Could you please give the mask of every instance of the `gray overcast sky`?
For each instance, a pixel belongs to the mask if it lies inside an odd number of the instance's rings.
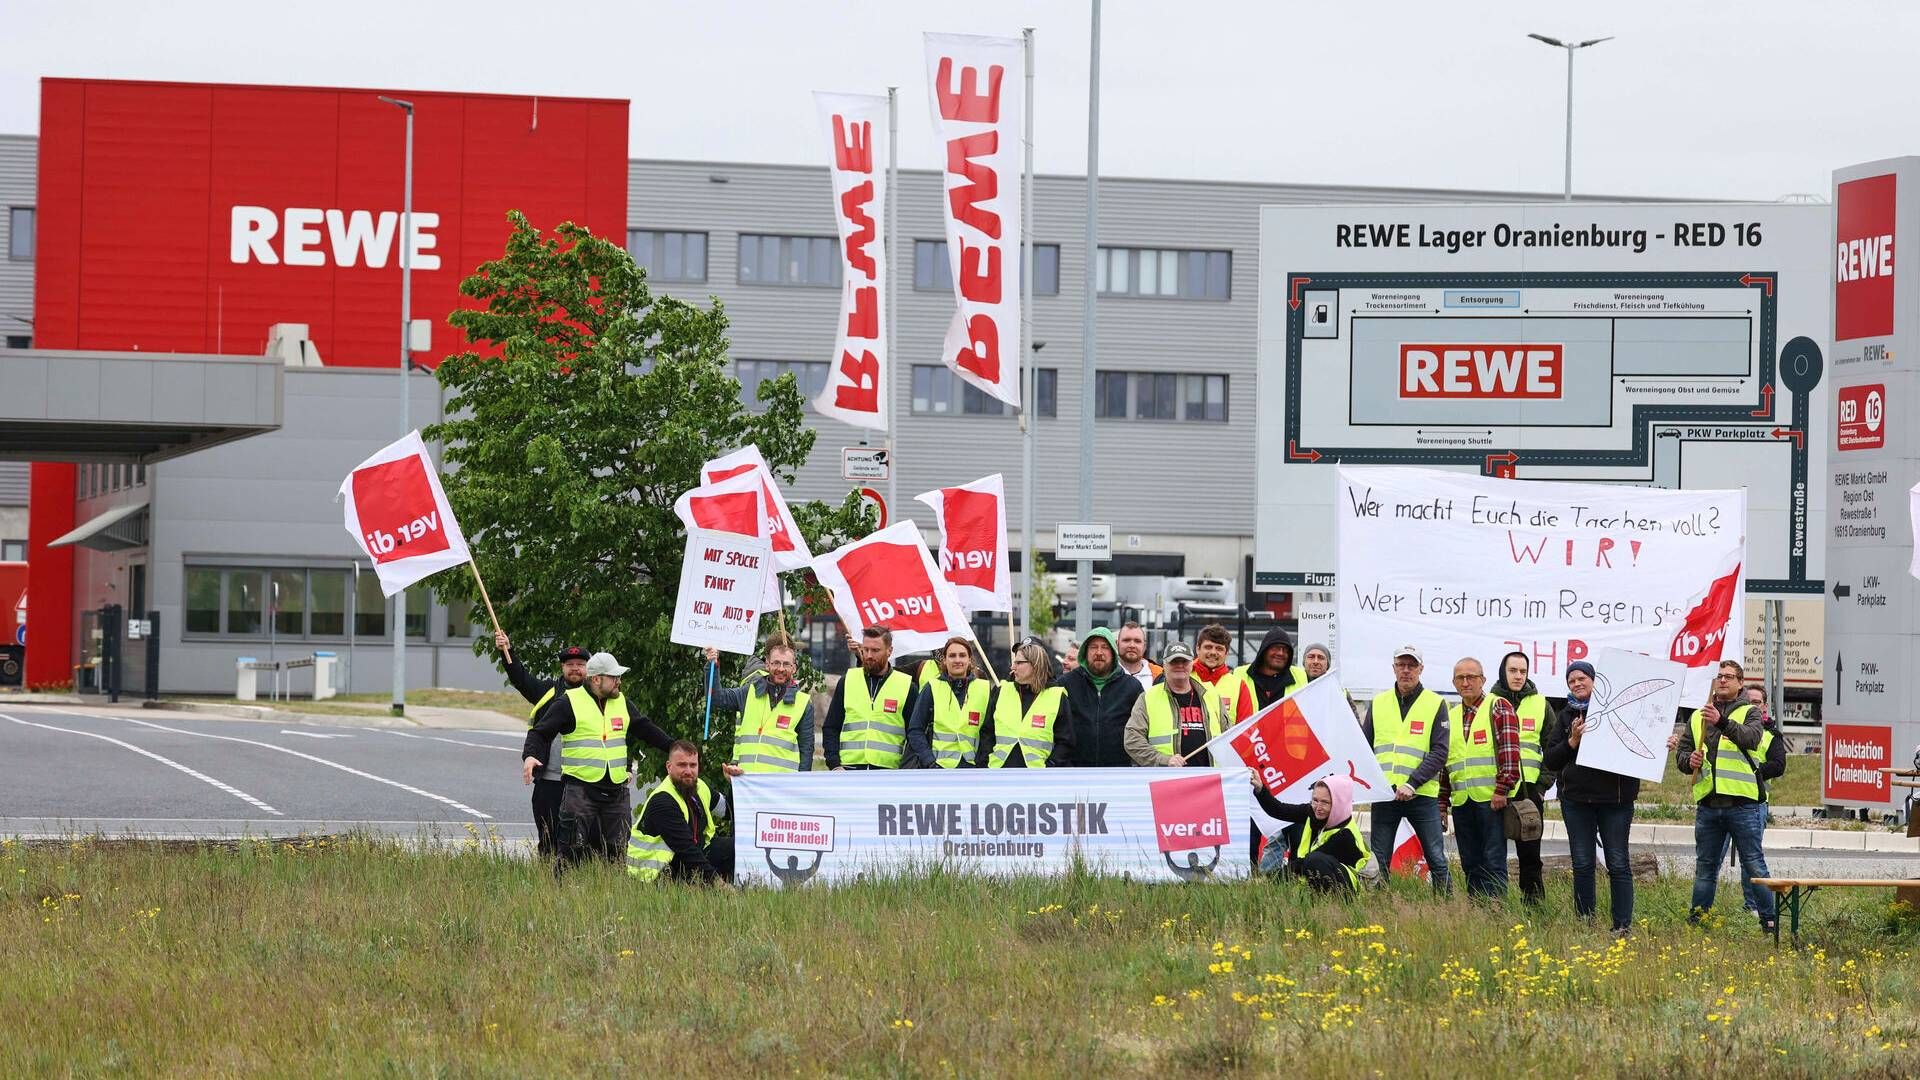
[[[1560,191],[1565,54],[1523,37],[1530,30],[1561,37],[1618,36],[1576,59],[1576,191],[1770,200],[1788,192],[1828,195],[1833,167],[1920,150],[1913,128],[1920,113],[1920,5],[1892,0],[1672,0],[1328,3],[1111,0],[1104,7],[1101,172],[1120,175]],[[1040,171],[1081,173],[1085,164],[1089,5],[1086,1],[941,3],[712,0],[703,3],[488,0],[334,0],[321,4],[8,0],[0,58],[0,132],[38,132],[38,78],[48,75],[537,93],[632,99],[632,156],[815,163],[825,161],[808,90],[881,91],[890,82],[901,86],[902,165],[936,165],[927,115],[920,33],[927,30],[1017,35],[1024,24],[1037,28],[1036,151]]]

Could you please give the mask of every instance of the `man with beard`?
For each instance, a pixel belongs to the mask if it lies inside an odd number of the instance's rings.
[[[642,880],[657,880],[663,873],[671,880],[718,884],[730,884],[735,869],[731,837],[716,838],[714,797],[707,782],[699,777],[700,756],[698,746],[686,740],[677,740],[670,746],[665,777],[650,788],[630,832],[626,858],[628,873]]]
[[[776,630],[763,645],[761,671],[739,686],[716,689],[711,698],[715,715],[739,714],[733,742],[734,760],[722,764],[722,771],[730,777],[759,772],[811,771],[813,763],[814,715],[809,695],[796,683],[797,659],[790,636]],[[719,651],[709,646],[704,652],[710,665],[718,661]]]
[[[1080,646],[1077,667],[1062,677],[1057,685],[1065,690],[1073,725],[1074,765],[1094,767],[1125,767],[1133,764],[1124,746],[1124,733],[1135,701],[1143,691],[1139,680],[1118,669],[1118,651],[1113,631],[1103,627],[1092,630]]]
[[[1146,637],[1144,629],[1138,622],[1128,621],[1123,624],[1117,636],[1120,670],[1140,682],[1143,691],[1150,689],[1162,672],[1162,668],[1146,658]]]
[[[906,729],[916,691],[912,677],[891,667],[892,638],[889,626],[879,625],[864,628],[860,645],[860,666],[845,673],[833,692],[824,726],[824,753],[829,770],[862,769],[897,769],[901,765],[906,744]]]
[[[1554,784],[1554,773],[1543,768],[1543,749],[1551,727],[1558,721],[1530,678],[1528,658],[1524,652],[1512,651],[1502,658],[1499,678],[1486,692],[1512,705],[1520,730],[1521,779],[1503,811],[1503,826],[1517,853],[1520,891],[1526,903],[1538,905],[1544,898],[1543,867],[1541,856],[1541,838],[1543,834],[1544,792]]]
[[[544,679],[533,676],[512,656],[510,638],[502,631],[496,629],[494,637],[496,647],[505,659],[505,671],[510,683],[531,705],[526,724],[531,730],[541,711],[552,698],[584,683],[589,652],[579,646],[569,646],[560,650],[561,679]],[[552,856],[556,850],[559,804],[564,785],[559,763],[556,759],[548,763],[534,779],[531,803],[537,832],[538,853],[542,856]]]
[[[563,776],[556,842],[559,870],[595,856],[617,861],[620,856],[619,840],[628,833],[632,822],[628,787],[630,735],[637,734],[645,743],[667,751],[673,741],[645,716],[631,716],[619,684],[629,669],[602,651],[588,658],[585,684],[555,697],[544,709],[523,743],[523,783],[528,783],[546,765],[558,760]]]
[[[1222,702],[1222,723],[1231,727],[1308,683],[1307,671],[1293,662],[1294,648],[1293,638],[1276,625],[1263,638],[1253,663],[1239,667],[1216,683],[1215,690]]]

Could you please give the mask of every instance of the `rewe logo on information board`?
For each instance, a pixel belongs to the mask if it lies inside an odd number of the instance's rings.
[[[1405,399],[1487,399],[1520,398],[1557,399],[1562,395],[1563,346],[1559,344],[1487,344],[1457,343],[1441,344],[1407,343],[1400,346],[1400,396]]]
[[[1836,244],[1834,310],[1836,341],[1894,334],[1894,307],[1896,175],[1884,174],[1838,184],[1835,216]]]

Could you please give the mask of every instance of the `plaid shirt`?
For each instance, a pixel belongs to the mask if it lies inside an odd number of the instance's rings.
[[[1520,782],[1521,774],[1520,732],[1518,716],[1512,705],[1504,699],[1489,694],[1484,697],[1479,706],[1461,705],[1462,739],[1470,741],[1470,734],[1481,708],[1491,703],[1491,718],[1495,748],[1496,775],[1494,793],[1502,798],[1509,797]],[[1443,806],[1449,805],[1450,786],[1448,773],[1442,770],[1440,800]]]

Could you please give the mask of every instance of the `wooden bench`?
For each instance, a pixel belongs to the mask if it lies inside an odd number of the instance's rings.
[[[1752,883],[1769,889],[1775,893],[1788,909],[1791,922],[1791,940],[1796,946],[1802,908],[1805,900],[1813,892],[1823,888],[1892,888],[1900,891],[1902,898],[1911,900],[1915,894],[1920,894],[1920,879],[1821,879],[1768,877],[1752,879]],[[1779,920],[1777,912],[1773,932],[1776,945],[1779,941]]]

